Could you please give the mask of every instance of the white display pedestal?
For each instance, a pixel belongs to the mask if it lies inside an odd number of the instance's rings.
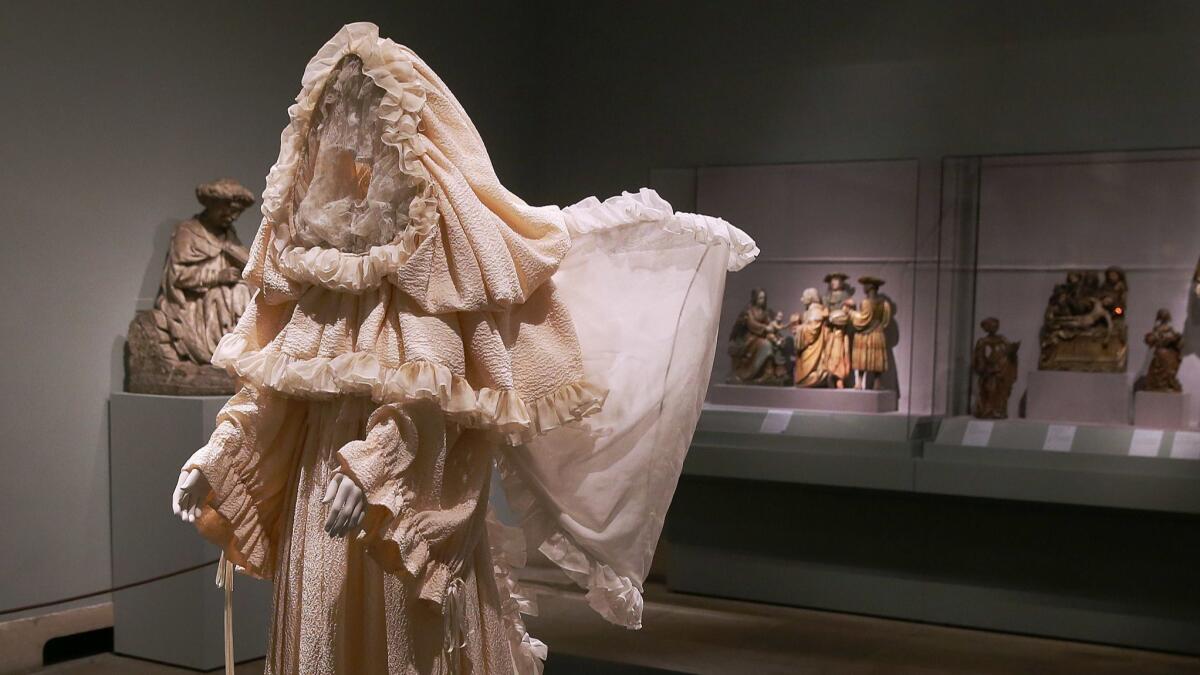
[[[1140,427],[1170,429],[1188,429],[1190,414],[1193,406],[1190,393],[1137,391],[1134,395],[1134,425]]]
[[[877,413],[896,412],[898,397],[896,391],[823,388],[807,388],[787,386],[740,385],[732,384],[712,384],[709,389],[707,400],[712,404],[768,408],[854,413]]]
[[[1036,370],[1028,373],[1026,418],[1039,420],[1112,424],[1128,424],[1130,420],[1130,388],[1124,373],[1100,373]]]
[[[140,582],[217,559],[219,551],[200,536],[192,525],[181,523],[171,512],[169,500],[183,462],[209,439],[217,413],[228,397],[167,396],[123,393],[112,393],[109,411],[112,565],[113,586]],[[114,652],[199,670],[213,670],[223,665],[223,592],[214,585],[215,563],[193,571],[168,577],[113,593]],[[239,574],[235,580],[235,660],[242,661],[264,656],[270,620],[271,585]]]

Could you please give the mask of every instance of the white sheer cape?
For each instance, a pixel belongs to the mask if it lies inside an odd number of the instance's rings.
[[[609,621],[631,628],[640,628],[643,585],[704,399],[713,360],[726,271],[738,270],[759,253],[749,236],[721,219],[676,212],[653,191],[645,189],[600,202],[593,197],[563,210],[573,245],[553,278],[573,316],[588,378],[610,389],[601,412],[524,444],[503,449],[498,462],[510,504],[520,515],[526,542],[541,551],[587,591],[590,605]]]

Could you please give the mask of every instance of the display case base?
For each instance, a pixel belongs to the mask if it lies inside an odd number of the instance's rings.
[[[754,433],[775,411],[727,410],[706,406],[667,520],[666,584],[675,591],[995,630],[1191,653],[1200,652],[1200,588],[1194,582],[1200,542],[1194,535],[1200,508],[1200,432],[1141,429],[1128,425],[1077,425],[1020,420],[941,419],[933,438],[927,426],[910,417],[910,435],[921,439],[908,455],[901,442],[881,440],[884,428],[906,416],[796,413],[782,431]],[[1086,569],[1085,581],[1065,585],[1062,580],[1076,578]]]
[[[898,397],[896,391],[824,388],[819,389],[784,386],[767,386],[724,384],[712,384],[708,392],[708,402],[716,404],[754,407],[853,413],[880,413],[895,412],[898,408]]]
[[[113,593],[114,652],[198,670],[213,670],[223,665],[223,592],[214,585],[218,550],[199,536],[194,527],[180,522],[172,513],[167,498],[179,475],[179,469],[195,450],[207,442],[226,396],[168,396],[119,392],[111,395],[109,411],[112,559],[113,585],[136,585]],[[234,647],[237,662],[264,656],[270,618],[271,584],[238,574],[235,583]],[[176,571],[203,566],[178,575]]]
[[[781,410],[708,404],[704,406],[683,470],[685,475],[758,481],[768,481],[892,490],[909,490],[913,482],[913,462],[924,439],[931,438],[936,428],[936,420],[928,416]]]
[[[1139,428],[1128,425],[1079,425],[1028,420],[977,420],[967,417],[943,418],[935,440],[924,444],[915,475],[917,492],[957,496],[1200,515],[1200,433]]]
[[[1190,416],[1193,409],[1191,395],[1187,393],[1138,391],[1134,396],[1134,424],[1139,427],[1169,429],[1184,429],[1190,427]]]
[[[1130,420],[1130,389],[1125,375],[1121,373],[1096,373],[1061,371],[1036,370],[1029,373],[1025,416],[1030,419],[1053,421],[1117,424],[1128,424]]]

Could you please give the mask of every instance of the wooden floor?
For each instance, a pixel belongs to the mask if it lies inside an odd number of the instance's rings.
[[[1019,674],[1144,675],[1200,673],[1200,658],[790,608],[669,593],[659,587],[648,587],[643,631],[630,631],[604,623],[588,606],[580,594],[557,586],[539,586],[539,602],[544,618],[529,617],[529,632],[551,646],[546,675],[674,673],[720,674],[859,675]],[[52,666],[37,672],[58,675],[171,675],[194,672],[107,654]],[[261,660],[238,665],[238,675],[263,672]]]
[[[642,631],[630,631],[607,624],[573,593],[558,589],[544,591],[538,602],[547,620],[532,617],[527,621],[531,633],[557,650],[584,657],[609,658],[618,653],[624,662],[679,672],[705,674],[727,673],[853,675],[867,674],[920,675],[971,673],[994,675],[1023,674],[1134,674],[1143,675],[1200,673],[1200,658],[1046,639],[669,593],[654,586],[648,588]]]

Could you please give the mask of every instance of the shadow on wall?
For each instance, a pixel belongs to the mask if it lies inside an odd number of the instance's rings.
[[[1137,392],[1145,389],[1145,383],[1150,364],[1153,359],[1154,354],[1153,350],[1149,349],[1144,353],[1140,364],[1136,366],[1133,370],[1134,379],[1132,387],[1132,392]],[[1129,340],[1141,339],[1140,334],[1136,332],[1129,336]]]
[[[176,225],[190,216],[174,220],[162,220],[155,228],[153,234],[155,252],[162,252],[158,257],[153,256],[145,262],[146,268],[142,279],[140,296],[137,301],[136,309],[147,309],[151,307],[161,281],[162,274],[172,234]],[[129,318],[133,318],[132,313]]]
[[[1196,287],[1200,285],[1195,282],[1190,282],[1187,291],[1189,299],[1187,313],[1183,326],[1183,356],[1194,355],[1200,356],[1200,298],[1197,294]]]
[[[892,305],[892,319],[885,330],[885,340],[887,348],[888,368],[882,377],[881,388],[884,390],[897,392],[897,400],[904,400],[908,393],[900,390],[898,378],[898,362],[895,355],[895,348],[898,344],[900,337],[900,332],[897,319],[900,315],[900,308],[893,298],[886,294],[880,292],[879,296]]]
[[[127,338],[128,340],[128,328],[132,323],[138,311],[152,308],[159,288],[171,238],[176,224],[187,218],[182,218],[177,220],[169,219],[161,220],[153,229],[153,250],[156,254],[150,256],[144,261],[145,267],[139,292],[133,307],[129,309],[124,331],[114,337],[111,353],[111,368],[110,391],[127,391],[129,384]]]
[[[113,337],[111,352],[111,374],[109,386],[109,392],[123,391],[127,390],[126,346],[128,337],[124,334],[119,334]],[[107,415],[104,422],[107,426]],[[109,434],[106,428],[105,437]]]

